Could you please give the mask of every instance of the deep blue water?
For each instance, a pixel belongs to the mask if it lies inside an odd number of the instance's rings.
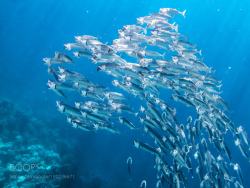
[[[216,77],[223,82],[223,97],[230,105],[230,116],[236,124],[243,125],[250,135],[250,51],[250,1],[244,0],[219,1],[213,0],[205,0],[201,1],[195,0],[186,1],[174,0],[165,1],[157,0],[152,1],[146,0],[122,0],[118,1],[112,0],[70,0],[36,0],[0,0],[0,97],[8,99],[24,111],[29,112],[32,116],[42,120],[59,119],[57,126],[66,130],[58,136],[64,139],[76,140],[73,160],[77,161],[78,173],[84,177],[84,181],[89,182],[89,187],[96,187],[93,182],[100,181],[101,187],[137,187],[142,178],[147,179],[151,187],[155,182],[155,172],[152,168],[153,164],[152,158],[143,152],[135,150],[132,145],[130,133],[119,136],[115,136],[108,134],[91,134],[72,129],[63,121],[59,121],[61,117],[55,107],[55,94],[47,90],[46,84],[48,76],[46,68],[41,61],[42,57],[50,56],[58,49],[63,49],[63,44],[72,41],[75,35],[85,34],[94,35],[106,42],[110,42],[117,37],[117,30],[127,24],[133,24],[137,17],[146,15],[152,12],[156,12],[162,7],[172,7],[187,11],[187,18],[178,20],[181,32],[185,35],[202,50],[205,63],[213,67],[216,71]],[[250,170],[250,164],[238,154],[238,150],[234,150],[236,159],[241,161],[242,168],[246,187],[250,187],[250,181],[247,177]],[[128,181],[128,177],[125,162],[128,155],[134,156],[135,161],[133,181]],[[90,68],[88,63],[83,63],[81,69],[90,79],[108,85],[109,80],[98,80],[95,76],[95,70]],[[51,142],[56,144],[56,140],[51,136]],[[77,187],[77,183],[72,183],[72,187]]]

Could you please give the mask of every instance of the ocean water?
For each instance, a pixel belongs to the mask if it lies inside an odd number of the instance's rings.
[[[55,104],[56,97],[54,93],[48,90],[46,84],[48,77],[47,68],[42,62],[42,58],[53,55],[55,50],[63,49],[63,44],[72,41],[75,35],[86,34],[96,36],[105,42],[110,43],[113,39],[118,37],[117,30],[128,24],[134,24],[137,17],[144,16],[157,11],[163,7],[171,7],[188,11],[185,19],[177,19],[180,32],[188,36],[189,40],[202,50],[204,62],[216,70],[215,77],[223,82],[222,95],[230,107],[229,117],[238,125],[244,126],[245,130],[250,134],[250,51],[250,2],[246,0],[219,1],[211,0],[200,1],[196,0],[185,1],[177,0],[164,1],[158,0],[151,1],[147,0],[83,0],[62,0],[58,1],[54,0],[33,1],[29,0],[0,0],[0,89],[1,107],[0,115],[1,137],[3,141],[12,143],[5,154],[1,154],[0,170],[6,168],[6,164],[31,164],[25,160],[30,157],[24,156],[27,147],[33,145],[37,149],[29,149],[29,155],[35,158],[36,154],[40,157],[41,145],[48,150],[42,154],[49,160],[44,162],[44,167],[50,167],[55,168],[54,174],[71,176],[58,180],[54,178],[48,178],[44,183],[44,187],[49,187],[49,182],[60,181],[60,187],[113,188],[126,188],[139,187],[141,180],[146,179],[149,187],[155,187],[156,175],[153,158],[148,154],[133,147],[132,140],[136,135],[126,130],[120,136],[102,132],[92,133],[87,133],[71,127],[56,109]],[[110,78],[101,75],[97,78],[95,69],[88,63],[83,62],[79,67],[82,73],[92,80],[103,85],[110,86]],[[240,155],[238,149],[231,149],[235,161],[240,161],[245,187],[250,187],[249,173],[250,169],[250,163]],[[11,177],[8,171],[0,172],[0,186],[14,185],[16,181],[20,181],[18,185],[25,181]],[[128,156],[132,156],[134,160],[131,179],[128,175],[126,161]],[[194,179],[189,187],[200,187]],[[36,181],[29,181],[30,186],[35,186]],[[22,141],[16,144],[19,135]],[[21,157],[14,159],[14,155]],[[36,161],[45,161],[41,158]],[[30,170],[28,174],[35,171]]]

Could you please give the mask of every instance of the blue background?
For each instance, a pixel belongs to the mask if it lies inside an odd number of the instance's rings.
[[[55,108],[55,94],[47,90],[46,84],[48,76],[46,68],[40,60],[44,57],[53,55],[54,51],[62,49],[64,43],[73,41],[75,35],[87,34],[96,36],[106,43],[117,37],[117,30],[124,25],[134,23],[137,17],[146,15],[152,12],[156,12],[162,7],[172,7],[187,11],[186,19],[177,19],[180,26],[180,32],[188,36],[189,40],[197,45],[202,51],[205,63],[213,67],[216,71],[216,78],[223,81],[223,96],[230,106],[230,116],[236,123],[245,127],[248,133],[250,132],[250,55],[250,1],[246,0],[217,1],[213,0],[171,0],[167,1],[157,0],[57,0],[0,0],[0,97],[8,98],[24,110],[41,119],[62,118]],[[148,179],[149,183],[154,184],[155,173],[152,169],[153,162],[147,154],[135,151],[131,143],[131,135],[113,136],[109,134],[89,134],[72,129],[65,123],[60,122],[57,126],[68,127],[67,134],[78,140],[79,146],[76,146],[79,155],[74,159],[78,162],[79,170],[83,177],[84,181],[90,182],[89,186],[96,187],[90,183],[97,177],[106,182],[105,187],[137,187],[142,178]],[[134,181],[128,181],[125,162],[127,157],[132,153],[135,157]],[[250,165],[238,155],[237,149],[235,155],[241,162],[243,173],[246,178],[250,170]],[[88,64],[83,62],[81,66],[84,72],[91,78],[96,79],[94,70],[89,71]],[[246,187],[250,187],[250,180],[245,179]]]

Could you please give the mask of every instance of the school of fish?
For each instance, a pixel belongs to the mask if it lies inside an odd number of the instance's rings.
[[[105,130],[115,134],[120,134],[119,125],[128,127],[131,131],[140,130],[153,139],[151,143],[137,139],[133,141],[135,147],[149,153],[154,157],[157,174],[156,187],[189,187],[191,181],[195,178],[199,179],[200,187],[226,188],[230,187],[243,188],[244,184],[240,166],[232,157],[230,145],[231,140],[245,158],[250,162],[250,155],[249,144],[246,132],[242,126],[236,126],[228,116],[228,106],[220,95],[222,83],[213,77],[214,70],[203,63],[201,52],[180,33],[177,24],[172,21],[174,16],[185,17],[186,11],[182,11],[172,8],[161,8],[159,12],[137,18],[137,23],[133,25],[127,25],[118,31],[119,37],[110,45],[103,43],[95,37],[87,35],[76,36],[74,42],[65,44],[65,52],[56,52],[52,58],[44,58],[43,62],[47,65],[50,78],[47,84],[49,89],[53,91],[61,97],[56,103],[58,111],[65,115],[67,120],[73,127],[88,131]],[[95,63],[97,72],[104,72],[113,78],[111,89],[92,82],[78,72],[70,70],[66,67],[77,62],[79,58],[88,58],[85,63],[90,62]],[[189,108],[191,113],[184,122],[179,119],[180,113],[174,106],[178,103],[182,103],[184,108]],[[130,106],[124,94],[116,91],[124,91],[138,99],[141,105],[136,109]],[[130,156],[127,160],[129,174],[131,172],[132,158]],[[146,180],[142,180],[140,186],[145,188],[147,184]],[[163,96],[162,91],[168,92],[169,97]],[[72,104],[67,104],[65,100],[69,101],[71,95]]]

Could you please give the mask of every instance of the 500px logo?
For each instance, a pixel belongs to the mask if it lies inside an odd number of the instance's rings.
[[[41,169],[40,166],[41,168],[40,164],[36,163],[19,163],[15,164],[8,164],[8,168],[10,171],[21,172],[28,172],[34,170]]]

